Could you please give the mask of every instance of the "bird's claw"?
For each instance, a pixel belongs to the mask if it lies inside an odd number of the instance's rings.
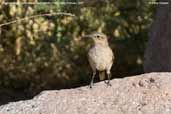
[[[110,82],[111,81],[104,81],[108,86],[112,86]]]
[[[108,82],[107,84],[108,86],[112,86],[111,83]]]

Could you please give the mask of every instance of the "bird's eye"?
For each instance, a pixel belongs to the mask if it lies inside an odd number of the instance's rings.
[[[99,34],[98,36],[97,34],[97,38],[100,38]]]

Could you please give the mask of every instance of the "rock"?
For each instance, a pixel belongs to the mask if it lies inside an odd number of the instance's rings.
[[[88,86],[72,89],[56,90],[50,91],[45,91],[41,93],[37,96],[30,100],[14,102],[4,105],[0,106],[0,114],[171,114],[171,73],[149,73],[121,79],[115,79],[111,80],[112,87],[107,86],[104,82],[100,82],[95,84],[91,90]]]

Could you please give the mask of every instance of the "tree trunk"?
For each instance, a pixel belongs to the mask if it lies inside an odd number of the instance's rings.
[[[150,39],[147,45],[147,48],[145,54],[144,71],[147,72],[170,72],[171,70],[171,2],[168,0],[160,0],[160,2],[168,2],[168,4],[159,4],[157,10],[156,16],[153,24],[149,35],[150,37]]]

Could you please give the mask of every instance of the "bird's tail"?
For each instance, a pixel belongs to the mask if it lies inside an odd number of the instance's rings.
[[[99,71],[99,76],[100,80],[105,80],[105,71],[101,71],[100,73]]]

